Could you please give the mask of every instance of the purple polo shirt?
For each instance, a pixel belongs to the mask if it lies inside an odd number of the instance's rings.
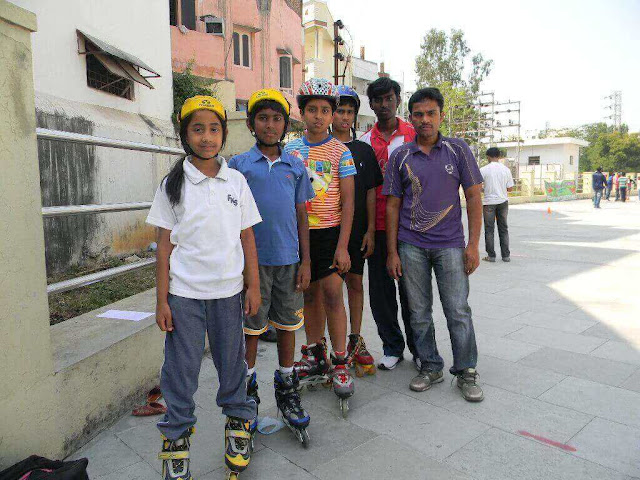
[[[459,192],[460,185],[465,189],[482,182],[482,177],[476,161],[469,147],[462,139],[440,136],[428,155],[421,151],[415,140],[397,148],[390,158],[385,173],[382,193],[403,199],[400,212],[398,239],[421,248],[465,248],[465,240],[461,216],[461,206]]]

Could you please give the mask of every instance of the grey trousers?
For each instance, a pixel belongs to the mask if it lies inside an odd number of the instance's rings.
[[[508,212],[508,201],[497,205],[484,205],[483,209],[485,240],[486,252],[490,258],[495,258],[496,254],[494,246],[494,225],[497,223],[501,253],[502,258],[509,258],[510,256],[508,226],[507,222]]]
[[[246,384],[247,366],[245,360],[245,348],[243,328],[243,305],[241,293],[229,298],[210,300],[198,300],[181,297],[170,294],[168,299],[172,314],[174,331],[166,334],[165,343],[165,359],[162,369],[160,386],[167,405],[167,412],[163,420],[157,424],[160,431],[170,440],[175,440],[196,423],[194,395],[198,388],[199,374],[205,346],[205,334],[208,334],[213,362],[217,370],[220,385],[217,393],[216,402],[223,414],[249,420],[255,419],[257,406],[254,400],[246,395]]]

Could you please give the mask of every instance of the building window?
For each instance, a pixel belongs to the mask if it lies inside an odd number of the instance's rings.
[[[87,77],[87,82],[88,86],[126,99],[133,100],[134,85],[132,80],[121,77],[112,73],[93,55],[87,55],[86,59]]]
[[[234,32],[233,37],[234,63],[236,65],[251,68],[251,39],[249,34],[244,33]]]
[[[239,33],[235,32],[233,34],[233,42],[234,60],[234,64],[236,65],[240,65],[240,42],[239,37],[240,37]]]
[[[540,156],[529,156],[528,159],[528,165],[540,165]]]
[[[571,155],[569,159],[569,164],[572,165],[574,164],[574,157]]]
[[[239,112],[248,110],[248,100],[243,100],[237,99],[236,102],[236,111],[240,111]]]
[[[291,57],[287,56],[283,56],[279,58],[280,62],[280,88],[285,89],[292,89],[292,61]]]
[[[169,0],[170,25],[177,26],[178,26],[177,9],[176,0]]]
[[[196,13],[195,0],[181,0],[181,24],[185,26],[188,30],[196,30]]]

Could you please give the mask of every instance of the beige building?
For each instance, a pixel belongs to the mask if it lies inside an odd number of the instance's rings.
[[[305,80],[311,78],[325,78],[333,82],[334,78],[334,24],[336,20],[332,15],[325,0],[305,0],[302,7],[303,17],[304,38]],[[352,46],[345,37],[345,31],[341,30],[341,35],[345,43],[338,48],[344,59],[338,63],[340,75],[345,75],[344,79],[340,79],[340,83],[352,85],[352,64],[351,60]]]

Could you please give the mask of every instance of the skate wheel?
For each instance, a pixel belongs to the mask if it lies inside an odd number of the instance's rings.
[[[306,429],[305,429],[301,431],[301,438],[302,444],[304,448],[309,448],[310,442],[310,438],[309,434]]]
[[[365,372],[369,375],[374,375],[376,372],[376,366],[372,364],[373,365],[369,365],[365,370]]]
[[[340,405],[341,413],[343,418],[346,419],[348,414],[349,408],[348,399],[340,399]]]
[[[239,479],[239,472],[229,470],[227,471],[226,480],[235,480]]]
[[[355,368],[356,376],[359,378],[363,377],[365,369],[362,365],[356,364]]]

